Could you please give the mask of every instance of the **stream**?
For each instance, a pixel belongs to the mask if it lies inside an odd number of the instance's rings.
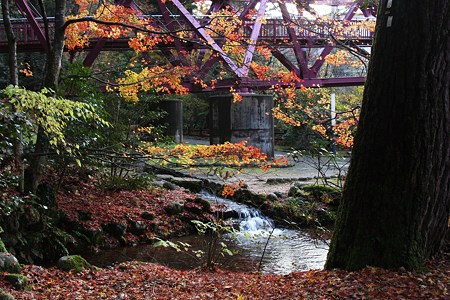
[[[313,240],[299,230],[275,228],[272,221],[255,208],[234,202],[203,192],[200,197],[208,200],[212,203],[225,205],[224,211],[230,211],[239,216],[231,220],[236,232],[224,235],[221,240],[234,255],[220,255],[217,260],[221,268],[233,271],[257,271],[261,260],[261,272],[266,273],[287,274],[292,272],[323,268],[328,250],[328,245],[322,241]],[[198,250],[207,252],[208,239],[207,235],[192,235],[169,240],[175,243],[186,243],[190,245],[187,249],[179,252],[169,247],[165,248],[161,247],[156,248],[151,245],[142,245],[102,251],[96,254],[84,255],[89,262],[100,267],[105,267],[117,263],[133,260],[153,262],[179,269],[191,269],[201,266],[204,262],[206,254],[201,257],[197,257]]]

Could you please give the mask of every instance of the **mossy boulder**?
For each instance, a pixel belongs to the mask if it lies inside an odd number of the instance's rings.
[[[0,253],[0,272],[18,273],[21,271],[21,267],[16,257],[13,255],[9,253],[3,252],[4,253]]]
[[[57,267],[61,270],[69,272],[69,271],[80,272],[86,269],[92,269],[92,265],[88,263],[85,259],[78,255],[70,255],[68,256],[64,256],[59,259],[57,263]]]
[[[29,286],[29,282],[26,276],[25,276],[21,274],[9,273],[11,274],[7,274],[4,276],[4,280],[11,284],[13,287],[19,290],[24,290],[28,288]]]

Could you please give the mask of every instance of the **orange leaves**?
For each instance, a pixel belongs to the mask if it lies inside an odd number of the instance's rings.
[[[241,102],[243,98],[242,97],[233,87],[230,87],[230,93],[232,94],[233,98],[233,103]]]
[[[222,193],[222,197],[226,198],[229,197],[233,197],[236,191],[244,186],[244,183],[241,181],[230,184],[225,184],[223,187]]]
[[[261,65],[255,62],[251,62],[251,67],[257,78],[262,80],[266,80],[268,79],[270,75],[271,67],[266,65]]]
[[[66,45],[70,51],[79,48],[83,48],[87,46],[90,38],[105,38],[116,39],[129,36],[131,29],[121,24],[124,24],[134,26],[142,26],[144,21],[138,18],[135,10],[133,9],[118,5],[113,5],[102,1],[99,6],[99,1],[85,0],[79,0],[75,2],[79,5],[79,11],[77,15],[72,15],[67,17],[67,21],[73,21],[84,17],[91,16],[95,19],[109,24],[102,24],[91,21],[76,22],[69,25],[66,31]]]
[[[350,55],[348,51],[338,50],[336,53],[327,55],[325,58],[325,61],[330,64],[337,66],[341,66],[347,64],[350,57]]]
[[[236,143],[231,143],[227,142],[223,144],[215,145],[191,145],[179,144],[172,148],[159,147],[150,145],[142,146],[138,151],[156,159],[157,158],[167,162],[174,160],[178,164],[188,166],[197,166],[201,165],[206,166],[215,166],[219,165],[224,166],[240,167],[248,165],[263,165],[267,160],[267,155],[258,148],[247,145],[247,141],[243,141]]]
[[[346,120],[343,120],[345,121],[339,123],[335,126],[334,130],[336,137],[336,143],[343,146],[347,148],[351,148],[353,145],[354,138],[354,134],[353,134],[356,128],[357,124],[357,120],[354,118],[350,118]]]
[[[158,44],[162,43],[166,44],[173,40],[171,37],[168,37],[154,34],[152,35],[138,32],[135,37],[130,38],[129,42],[128,43],[131,49],[135,50],[137,52],[145,52],[150,50],[155,46]],[[147,29],[150,30],[157,31],[152,28],[153,27],[148,26],[147,25]]]
[[[33,72],[31,71],[31,67],[29,63],[20,63],[21,68],[20,66],[19,73],[21,73],[23,74],[27,77],[29,77],[33,76]]]

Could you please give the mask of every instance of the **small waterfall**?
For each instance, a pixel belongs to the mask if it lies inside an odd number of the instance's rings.
[[[257,261],[261,258],[261,253],[265,252],[265,256],[263,262],[263,271],[270,270],[270,272],[285,274],[296,271],[303,270],[318,269],[323,268],[328,250],[328,245],[322,241],[313,240],[300,231],[296,230],[275,228],[273,221],[269,218],[263,215],[258,209],[215,196],[204,191],[200,195],[211,203],[225,205],[225,212],[234,212],[229,214],[234,216],[232,221],[239,230],[237,234],[224,236],[227,242],[234,243],[240,250],[245,252],[247,256],[252,257]],[[266,246],[266,244],[269,238],[269,242]]]
[[[252,235],[257,234],[262,234],[265,232],[270,232],[274,227],[273,221],[267,217],[263,216],[261,212],[257,209],[243,204],[241,204],[215,196],[204,191],[200,192],[202,197],[207,200],[214,204],[221,204],[225,206],[225,212],[233,212],[237,217],[233,218],[233,223],[239,225],[238,227],[240,232],[243,233],[245,232]]]

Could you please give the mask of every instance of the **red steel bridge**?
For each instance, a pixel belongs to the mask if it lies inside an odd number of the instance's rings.
[[[320,78],[321,69],[324,65],[326,57],[336,48],[346,48],[356,54],[368,55],[364,47],[371,47],[373,32],[363,28],[356,29],[353,25],[375,16],[376,6],[363,6],[363,0],[299,0],[295,1],[257,0],[212,0],[207,13],[201,16],[195,16],[188,11],[179,0],[156,0],[160,14],[146,17],[163,30],[167,32],[177,32],[181,29],[193,32],[195,37],[188,40],[175,38],[170,44],[160,44],[155,47],[174,65],[196,65],[196,78],[203,78],[221,61],[233,76],[219,81],[215,84],[215,90],[233,88],[244,93],[257,89],[266,89],[279,82],[271,80],[261,80],[252,78],[250,64],[254,59],[257,46],[264,45],[269,49],[273,58],[277,60],[288,70],[296,74],[301,80],[296,86],[320,86],[324,87],[362,85],[365,80],[364,76]],[[14,19],[12,23],[17,42],[18,52],[47,52],[47,44],[42,17],[35,12],[28,0],[14,0],[17,6],[25,18]],[[211,20],[211,15],[226,7],[231,8],[242,22],[244,36],[246,41],[244,58],[237,62],[223,48],[225,37],[210,35],[205,28]],[[339,35],[334,35],[332,29],[325,24],[316,24],[313,19],[304,17],[298,12],[311,11],[311,5],[328,5],[327,7],[338,7],[346,11],[339,20],[343,29]],[[92,66],[100,51],[123,50],[129,49],[128,38],[110,40],[103,38],[92,38],[89,46],[81,51],[88,51],[84,61],[85,66]],[[0,52],[7,52],[7,41],[4,26],[0,27]],[[115,0],[116,4],[135,8],[138,15],[143,13],[133,0]],[[205,88],[187,80],[186,85],[193,92],[210,90],[210,87]],[[186,53],[196,50],[196,61],[185,59]],[[206,59],[206,51],[213,51],[217,55],[211,55]],[[54,27],[50,17],[49,28],[50,34]],[[355,21],[355,15],[359,16]]]

